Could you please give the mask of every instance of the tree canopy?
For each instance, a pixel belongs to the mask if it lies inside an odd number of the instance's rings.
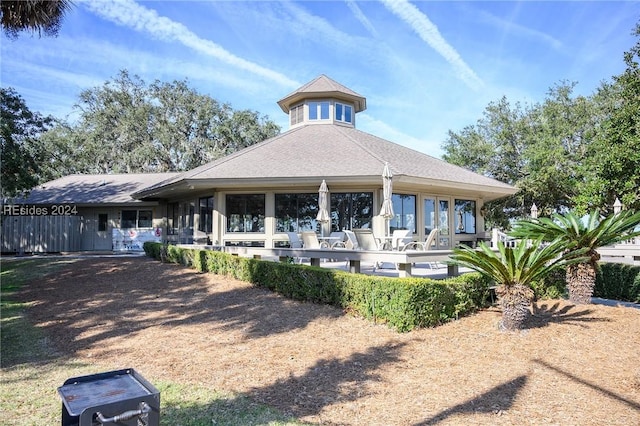
[[[51,155],[43,166],[49,179],[72,173],[119,173],[185,171],[276,135],[281,131],[276,124],[254,111],[248,110],[234,110],[229,104],[222,104],[207,95],[200,94],[188,86],[187,81],[174,81],[170,83],[158,81],[148,85],[138,76],[130,76],[127,71],[121,71],[118,76],[100,86],[85,90],[80,93],[76,109],[80,118],[73,124],[59,120],[54,128],[42,136],[42,142]]]
[[[573,94],[576,83],[563,81],[550,88],[543,102],[526,106],[511,103],[504,97],[486,107],[482,118],[458,132],[450,131],[443,145],[445,161],[462,166],[513,185],[521,189],[517,194],[488,204],[486,219],[489,226],[508,227],[511,219],[528,216],[532,204],[536,204],[543,215],[575,209],[580,214],[597,208],[601,213],[609,213],[617,196],[630,209],[640,209],[640,100],[640,69],[638,63],[640,52],[640,37],[635,46],[623,55],[627,67],[624,73],[613,77],[613,82],[603,82],[598,90],[590,96],[577,96]],[[640,36],[640,23],[634,33]]]
[[[2,198],[15,196],[39,183],[41,171],[40,165],[44,156],[39,140],[40,135],[48,129],[53,121],[53,117],[44,117],[38,113],[30,111],[22,97],[13,88],[0,88],[0,140],[1,144],[0,159]]]
[[[17,39],[19,32],[26,31],[36,32],[41,36],[43,32],[47,36],[57,36],[59,30],[65,13],[71,8],[72,2],[68,0],[4,0],[0,2],[0,6],[2,29],[9,38]]]

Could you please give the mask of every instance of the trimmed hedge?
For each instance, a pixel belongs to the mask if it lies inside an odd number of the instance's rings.
[[[640,303],[640,267],[626,264],[600,262],[598,266],[593,296],[608,299],[629,302]],[[551,299],[563,297],[567,295],[566,284],[566,269],[560,268],[548,275],[543,279],[533,285],[534,293],[538,299]]]
[[[472,273],[444,280],[421,278],[395,278],[371,276],[351,273],[324,268],[264,261],[236,256],[227,253],[207,250],[179,248],[175,246],[166,246],[166,261],[191,266],[201,272],[208,272],[231,277],[269,289],[291,299],[334,305],[371,320],[384,323],[402,333],[416,328],[435,326],[468,314],[487,305],[490,283],[479,274]],[[146,242],[143,247],[147,255],[162,261],[163,246],[159,243]]]
[[[596,284],[594,290],[594,296],[609,299],[640,303],[640,267],[625,264],[605,263],[600,263],[596,278]]]

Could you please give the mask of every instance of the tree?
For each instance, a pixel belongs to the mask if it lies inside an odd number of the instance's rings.
[[[496,291],[502,311],[501,328],[508,330],[517,330],[523,328],[530,314],[530,308],[534,293],[530,285],[553,270],[571,262],[577,262],[579,258],[571,259],[567,256],[558,256],[565,247],[559,240],[541,248],[538,240],[532,244],[519,244],[516,248],[506,247],[502,242],[498,242],[498,252],[493,251],[485,242],[481,242],[478,249],[462,246],[454,249],[454,254],[450,257],[453,263],[475,270],[495,281],[498,285]]]
[[[236,111],[227,104],[221,104],[209,96],[200,94],[188,86],[186,81],[163,82],[157,81],[148,86],[139,76],[132,76],[124,69],[118,76],[101,86],[82,91],[76,108],[80,117],[75,125],[59,122],[54,129],[42,138],[43,142],[51,151],[54,164],[49,165],[47,170],[65,174],[69,172],[100,173],[162,172],[188,170],[278,134],[280,130],[277,125],[253,111],[246,110]]]
[[[68,0],[21,0],[13,1],[3,0],[0,4],[2,26],[3,30],[8,37],[15,39],[21,31],[29,31],[36,32],[41,36],[43,32],[47,36],[57,36],[63,18],[66,13],[72,6],[72,2]]]
[[[0,88],[0,126],[1,148],[0,158],[2,182],[2,197],[13,197],[29,190],[39,183],[40,173],[39,163],[44,157],[42,149],[38,141],[39,136],[48,129],[53,121],[52,117],[43,117],[39,113],[30,111],[22,97],[12,88]]]
[[[587,304],[591,303],[598,264],[600,256],[596,249],[639,235],[640,231],[633,231],[640,223],[640,212],[626,211],[611,215],[601,220],[598,211],[594,210],[588,217],[588,221],[583,221],[571,211],[564,215],[554,214],[552,218],[542,218],[519,221],[513,228],[509,235],[517,238],[536,239],[542,239],[546,241],[558,241],[565,256],[576,257],[569,252],[576,250],[583,250],[586,256],[583,261],[567,266],[566,278],[570,301],[579,304]]]
[[[638,62],[640,58],[640,22],[634,31],[638,39],[634,47],[624,54],[626,69],[624,73],[614,77],[612,84],[604,83],[598,92],[596,98],[600,104],[603,112],[599,131],[589,150],[585,164],[585,173],[587,177],[581,186],[580,194],[576,201],[577,206],[582,212],[597,207],[604,213],[602,206],[612,206],[617,197],[628,209],[640,210],[640,141],[640,66]]]

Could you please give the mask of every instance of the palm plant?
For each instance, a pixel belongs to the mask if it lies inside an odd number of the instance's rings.
[[[450,258],[453,263],[470,268],[494,280],[498,285],[496,291],[502,311],[501,328],[508,330],[515,330],[523,328],[525,321],[530,315],[530,308],[534,294],[530,285],[554,269],[568,263],[578,261],[577,257],[569,259],[561,254],[565,246],[561,240],[542,247],[539,240],[530,244],[521,244],[514,248],[506,247],[502,242],[498,242],[497,251],[492,250],[485,242],[480,243],[478,249],[466,247],[454,248],[454,253]]]
[[[584,222],[572,212],[563,215],[555,214],[550,218],[542,218],[519,221],[508,235],[518,238],[541,239],[548,241],[559,239],[565,246],[562,251],[570,256],[569,250],[583,249],[586,256],[583,262],[574,263],[568,266],[566,272],[566,279],[570,302],[578,304],[590,304],[596,279],[597,263],[600,259],[598,248],[609,245],[640,235],[640,231],[633,231],[640,223],[640,212],[625,211],[611,215],[601,220],[597,211],[593,211]]]
[[[40,35],[43,31],[47,36],[56,36],[60,28],[62,19],[66,12],[70,10],[73,3],[69,0],[20,0],[16,1],[8,0],[4,0],[0,3],[1,21],[2,27],[8,37],[15,39],[20,31],[28,30],[37,31]]]

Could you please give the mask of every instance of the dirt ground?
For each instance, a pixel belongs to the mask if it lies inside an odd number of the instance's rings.
[[[187,384],[198,383],[216,390],[240,393],[305,421],[329,425],[427,425],[431,424],[536,425],[640,425],[640,309],[598,305],[576,306],[558,300],[537,302],[529,329],[516,333],[501,332],[497,326],[500,314],[496,307],[439,327],[400,334],[385,326],[344,314],[339,308],[292,301],[242,282],[142,258],[85,258],[42,280],[29,283],[18,295],[23,301],[35,301],[28,312],[30,319],[45,330],[59,353],[118,368],[133,367],[149,380],[168,380]]]

